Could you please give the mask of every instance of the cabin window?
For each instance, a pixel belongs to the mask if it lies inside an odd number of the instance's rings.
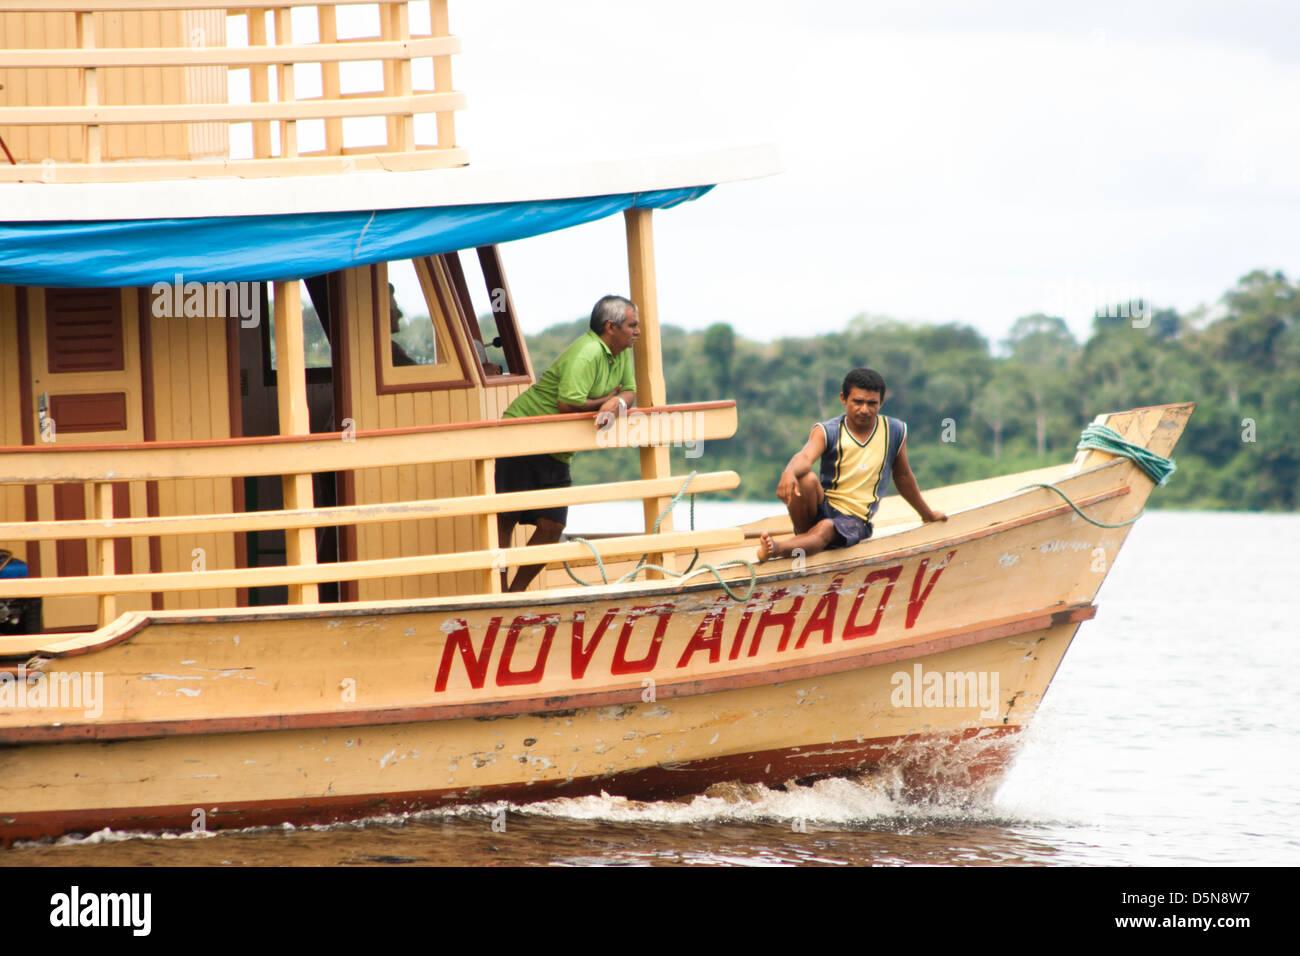
[[[306,281],[299,281],[299,288],[304,336],[305,365],[308,370],[308,381],[328,381],[332,364],[332,354],[330,341],[310,292]],[[268,385],[275,382],[273,373],[277,370],[275,327],[275,299],[273,282],[259,283],[261,299],[262,313],[265,319],[261,324],[264,347],[263,354],[266,358],[265,371],[272,374],[267,376]],[[312,375],[312,370],[323,370],[316,375]]]
[[[437,329],[425,301],[425,294],[420,276],[413,262],[405,260],[389,263],[387,275],[389,350],[392,367],[423,366],[435,366],[447,363],[450,357],[446,342],[440,343]]]
[[[477,262],[472,261],[468,250],[437,257],[444,263],[456,292],[458,312],[474,352],[476,363],[485,383],[493,385],[532,381],[526,350],[519,335],[512,298],[506,281],[497,245],[477,248]],[[482,283],[474,281],[481,274]]]
[[[445,263],[428,257],[376,264],[372,269],[375,357],[378,392],[383,393],[471,387],[462,340],[453,334],[449,316],[454,316],[455,300]]]

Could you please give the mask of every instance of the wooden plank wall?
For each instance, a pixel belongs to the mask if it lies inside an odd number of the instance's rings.
[[[223,67],[182,67],[184,88],[181,101],[188,103],[226,103],[228,99],[228,70]],[[182,10],[180,14],[181,44],[212,46],[226,46],[226,14],[220,10]],[[226,158],[229,154],[229,125],[225,123],[194,123],[180,126],[187,140],[183,144],[184,156],[192,158],[205,157]]]
[[[0,105],[10,106],[33,105],[68,105],[82,100],[77,78],[78,71],[73,69],[0,69]],[[70,14],[0,13],[0,48],[9,49],[58,48],[76,45],[74,16]],[[82,155],[80,139],[69,128],[41,126],[28,128],[0,126],[0,136],[18,161],[38,162],[47,158],[58,161],[79,160]]]
[[[147,316],[149,324],[155,402],[154,439],[159,441],[231,438],[225,323],[239,319],[160,317]],[[192,479],[158,482],[158,508],[162,515],[226,513],[234,510],[232,483],[227,479]],[[236,567],[234,535],[173,535],[161,538],[161,572],[191,570],[195,560],[194,550],[202,548],[207,570]],[[206,592],[171,593],[164,596],[164,608],[229,607],[237,603],[233,588]]]
[[[22,444],[21,402],[19,372],[16,290],[13,286],[0,285],[0,445],[17,446]],[[0,489],[0,521],[26,521],[23,488],[3,485]],[[8,549],[21,559],[26,559],[26,544],[0,542],[0,548]]]
[[[521,385],[428,390],[379,395],[375,378],[375,353],[372,282],[370,268],[348,270],[345,281],[348,346],[352,358],[349,385],[357,431],[496,418],[525,387]],[[357,528],[357,559],[367,559],[470,550],[480,547],[473,517],[361,526]],[[356,502],[363,503],[468,495],[474,493],[472,462],[423,466],[360,469],[356,473]],[[475,593],[478,587],[475,571],[458,573],[360,582],[360,600],[392,599]],[[450,324],[448,334],[461,335],[458,325]]]
[[[228,102],[226,67],[141,67],[99,69],[100,102],[105,105],[145,105]],[[97,46],[114,48],[162,46],[225,46],[227,21],[223,11],[170,11],[93,14]],[[103,127],[103,160],[142,159],[183,159],[229,155],[228,127],[225,123],[177,124],[114,124]],[[81,104],[83,94],[79,69],[66,68],[0,69],[0,106],[42,105],[57,106]],[[35,13],[0,13],[0,49],[70,49],[77,46],[75,15],[67,12]],[[2,127],[0,134],[18,161],[85,162],[81,127]]]

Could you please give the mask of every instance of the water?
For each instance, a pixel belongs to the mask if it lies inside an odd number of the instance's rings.
[[[684,865],[1027,864],[1118,865],[1300,865],[1300,709],[1293,573],[1300,562],[1300,516],[1152,512],[1138,522],[1098,598],[1099,616],[1081,627],[1003,785],[988,803],[915,806],[899,801],[883,783],[833,779],[790,791],[726,784],[691,799],[645,803],[601,796],[522,806],[498,803],[324,827],[252,829],[233,833],[172,835],[103,833],[0,850],[0,865],[549,865],[630,864]],[[574,508],[572,530],[636,526],[639,505]],[[697,527],[719,527],[771,514],[774,504],[722,503],[697,508]]]

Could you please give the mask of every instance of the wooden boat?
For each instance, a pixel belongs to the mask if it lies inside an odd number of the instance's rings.
[[[0,546],[25,559],[31,577],[0,579],[0,601],[41,601],[38,632],[0,637],[0,840],[100,829],[211,828],[338,819],[487,799],[531,800],[603,791],[642,798],[688,794],[725,779],[773,784],[874,769],[909,789],[987,787],[1007,761],[1008,745],[1031,717],[1128,532],[1087,522],[1043,484],[1052,484],[1095,521],[1113,525],[1139,514],[1154,483],[1130,460],[1090,449],[1053,468],[926,491],[948,522],[922,526],[899,499],[883,501],[873,539],[849,549],[751,567],[758,532],[789,530],[785,517],[718,531],[679,530],[664,511],[689,478],[671,469],[671,444],[729,437],[737,427],[734,402],[668,405],[659,352],[651,210],[695,198],[713,184],[773,172],[771,151],[750,149],[513,172],[470,168],[456,143],[446,3],[431,0],[428,36],[411,36],[405,3],[379,3],[379,37],[339,42],[333,4],[318,4],[319,43],[292,42],[292,2],[187,2],[185,11],[118,0],[24,7],[0,28],[69,37],[64,50],[3,38],[4,93],[29,96],[0,102],[0,132],[16,162],[0,171],[0,403],[21,413],[0,417]],[[643,333],[635,355],[643,427],[599,434],[589,413],[501,421],[499,412],[534,379],[496,243],[622,212],[627,224],[630,296],[640,305]],[[502,454],[597,449],[612,443],[641,447],[641,480],[497,495],[492,462]],[[496,539],[495,513],[527,506],[642,500],[643,531],[532,548]],[[1168,456],[1192,409],[1183,403],[1102,416],[1128,442]],[[385,63],[383,95],[340,94],[338,64],[367,58]],[[385,146],[354,149],[343,138],[343,116],[384,116]],[[499,567],[546,562],[549,570],[524,594],[500,594]],[[290,63],[321,63],[325,95],[295,101]],[[397,337],[399,311],[424,323],[428,350],[415,362]],[[496,332],[484,334],[468,287],[475,260],[483,273]],[[230,123],[252,123],[253,159],[225,159]],[[252,103],[225,103],[225,71],[249,69]],[[296,123],[323,120],[324,149],[298,156]],[[690,493],[736,488],[738,474],[689,475]],[[251,46],[226,45],[223,9],[246,19]],[[412,91],[411,59],[432,57],[435,90]],[[328,357],[310,365],[304,337],[318,320]],[[201,50],[176,44],[198,17],[210,32]],[[437,141],[418,149],[415,118],[432,115]],[[48,71],[75,71],[79,84],[40,84]]]

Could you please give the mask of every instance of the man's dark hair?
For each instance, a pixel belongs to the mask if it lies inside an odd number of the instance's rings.
[[[608,323],[621,328],[626,318],[626,311],[629,307],[636,313],[636,305],[625,297],[614,295],[605,295],[595,305],[590,316],[590,329],[598,335],[602,335]]]
[[[853,369],[848,373],[843,381],[841,395],[847,399],[854,387],[869,391],[877,391],[883,401],[886,394],[886,386],[882,374],[872,369],[859,367]]]

